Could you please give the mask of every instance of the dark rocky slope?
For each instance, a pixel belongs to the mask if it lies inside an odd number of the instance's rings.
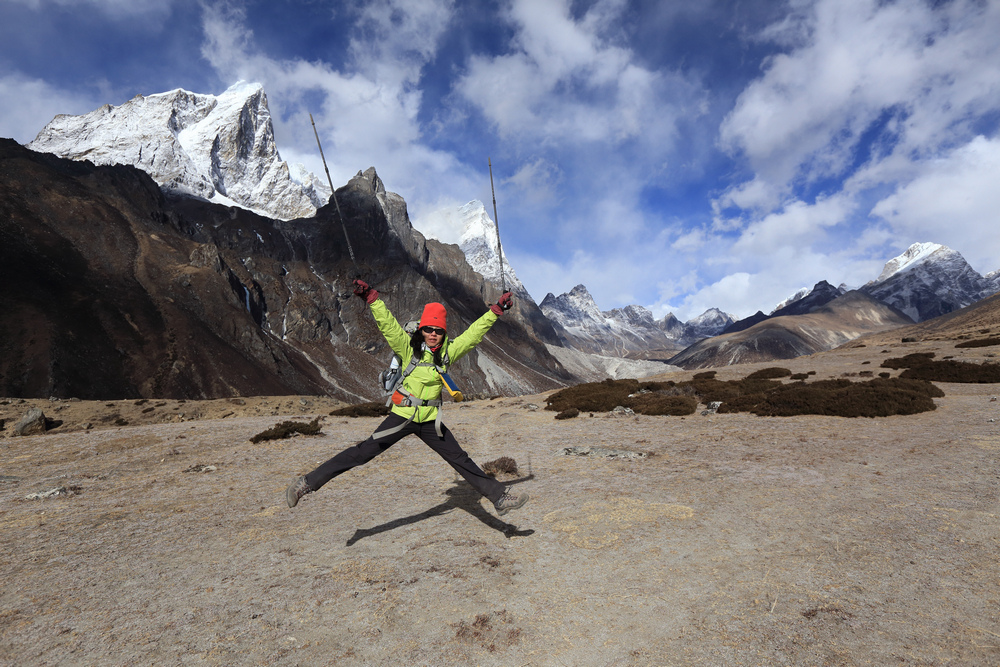
[[[459,248],[426,240],[410,226],[403,198],[386,192],[373,169],[358,176],[337,192],[356,259],[352,262],[335,209],[329,204],[311,218],[281,222],[238,209],[165,195],[145,173],[129,166],[97,166],[33,152],[10,140],[0,140],[0,353],[0,395],[30,397],[130,398],[135,397],[198,398],[275,394],[325,394],[353,402],[376,398],[375,377],[391,354],[362,302],[350,294],[350,282],[358,273],[375,284],[401,323],[418,317],[425,302],[440,301],[448,307],[451,332],[460,332],[498,297],[467,264]],[[521,304],[499,321],[480,348],[453,367],[468,395],[533,392],[561,386],[573,379],[547,352],[543,343],[556,341],[552,328],[532,304]]]

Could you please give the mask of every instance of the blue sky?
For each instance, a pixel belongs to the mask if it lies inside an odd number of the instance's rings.
[[[492,158],[503,250],[535,300],[585,283],[602,310],[639,303],[659,317],[671,311],[685,321],[714,306],[741,317],[773,307],[796,290],[822,280],[856,287],[877,276],[885,262],[915,242],[938,242],[958,250],[981,274],[1000,269],[1000,3],[996,0],[888,0],[510,1],[382,0],[376,2],[136,0],[3,0],[0,4],[0,135],[26,143],[57,113],[76,114],[175,88],[216,95],[238,80],[259,81],[266,88],[281,157],[323,174],[307,114],[316,117],[335,186],[373,165],[389,189],[405,197],[414,226],[450,241],[458,231],[441,227],[434,211],[479,198],[492,213],[487,157]]]

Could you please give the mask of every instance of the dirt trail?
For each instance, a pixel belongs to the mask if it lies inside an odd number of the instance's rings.
[[[527,507],[500,519],[423,444],[411,438],[288,509],[282,494],[291,478],[372,432],[378,420],[325,417],[322,435],[253,445],[248,438],[282,419],[328,415],[327,404],[295,405],[299,399],[257,399],[226,418],[204,409],[197,420],[74,429],[75,420],[46,435],[0,439],[0,665],[278,664],[397,665],[1000,665],[1000,406],[995,385],[948,385],[934,412],[886,419],[761,418],[746,414],[663,417],[594,415],[556,422],[538,395],[446,406],[446,421],[478,462],[511,455],[526,478],[514,487],[533,496]],[[871,347],[800,359],[782,365],[825,378],[878,367],[881,351]],[[596,445],[650,453],[646,459],[614,460],[556,455],[569,445]],[[68,494],[37,501],[25,496],[61,486]],[[7,433],[23,405],[3,405]],[[72,409],[97,413],[107,405],[82,403]],[[723,379],[760,366],[726,368]]]

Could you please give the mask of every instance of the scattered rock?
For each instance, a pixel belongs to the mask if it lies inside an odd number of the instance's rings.
[[[648,457],[648,453],[635,451],[616,449],[601,447],[580,446],[564,447],[557,451],[557,455],[574,456],[597,457],[609,459],[644,459]]]
[[[61,486],[56,488],[45,491],[41,491],[26,495],[24,500],[40,500],[63,496],[76,495],[80,492],[80,487],[74,486],[67,487]]]
[[[723,403],[720,401],[714,401],[707,404],[707,409],[700,413],[704,416],[716,414],[719,408]]]
[[[620,406],[616,406],[611,412],[612,415],[617,416],[623,415],[626,416],[633,415],[636,413],[630,408]]]
[[[44,433],[46,432],[46,419],[44,414],[40,408],[32,408],[16,423],[13,429],[13,435],[18,436],[27,436]]]
[[[196,464],[182,471],[182,472],[187,473],[196,473],[200,472],[207,473],[213,472],[217,470],[217,466],[211,465],[200,464]]]
[[[538,410],[539,406],[535,404],[531,403],[529,403],[524,407],[528,410],[533,412]]]

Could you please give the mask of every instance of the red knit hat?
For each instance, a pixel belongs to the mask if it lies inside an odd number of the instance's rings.
[[[435,326],[447,330],[446,315],[446,308],[440,303],[433,302],[425,305],[424,309],[419,322],[419,326]]]

